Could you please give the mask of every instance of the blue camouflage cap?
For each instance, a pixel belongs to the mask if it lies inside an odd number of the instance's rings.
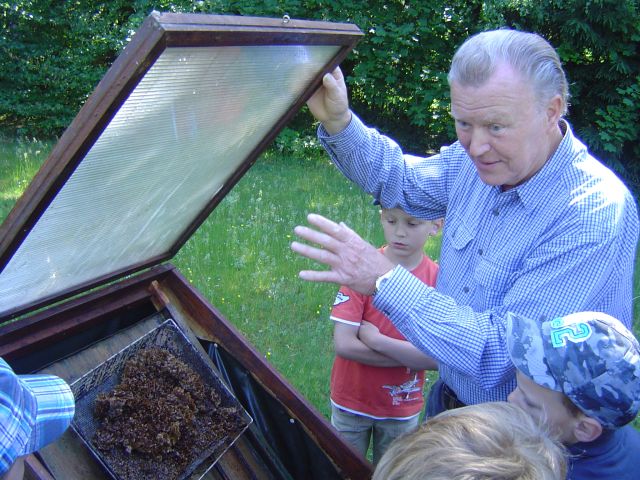
[[[613,428],[622,426],[634,419],[640,408],[640,346],[636,338],[619,320],[600,312],[581,312],[540,322],[512,313],[507,316],[507,345],[510,356],[516,368],[539,385],[563,393],[585,414],[598,420],[604,427]]]

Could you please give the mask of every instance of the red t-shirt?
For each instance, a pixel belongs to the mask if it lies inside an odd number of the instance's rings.
[[[336,355],[331,374],[331,402],[338,407],[354,413],[376,418],[387,418],[402,419],[412,417],[421,412],[424,401],[423,397],[424,371],[416,372],[404,367],[383,367],[373,366],[346,359]],[[382,334],[398,339],[406,340],[386,316],[372,305],[372,297],[363,295],[342,285],[333,304],[331,315],[333,321],[346,323],[358,327],[363,319],[375,325]],[[425,255],[422,261],[411,273],[430,286],[434,286],[439,266]]]

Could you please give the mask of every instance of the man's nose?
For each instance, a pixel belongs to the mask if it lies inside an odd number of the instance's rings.
[[[488,137],[485,132],[481,129],[475,129],[472,131],[470,138],[469,147],[469,154],[473,157],[478,157],[488,152],[491,148],[488,141]]]

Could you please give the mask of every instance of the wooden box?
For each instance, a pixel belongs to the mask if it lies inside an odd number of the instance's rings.
[[[297,479],[370,478],[372,466],[344,442],[326,421],[169,262],[315,90],[324,75],[343,60],[363,34],[354,25],[324,22],[192,14],[153,14],[148,17],[88,99],[0,229],[0,353],[18,373],[51,372],[72,382],[170,317],[183,326],[193,343],[203,349],[254,421],[204,478],[292,478]],[[26,478],[99,479],[108,477],[71,428],[59,440],[27,458]]]

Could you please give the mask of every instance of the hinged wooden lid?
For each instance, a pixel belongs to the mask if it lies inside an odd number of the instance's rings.
[[[162,262],[174,256],[181,247],[320,84],[322,75],[338,65],[363,35],[354,25],[323,22],[193,14],[153,14],[149,16],[85,103],[0,229],[0,320],[4,320]]]

